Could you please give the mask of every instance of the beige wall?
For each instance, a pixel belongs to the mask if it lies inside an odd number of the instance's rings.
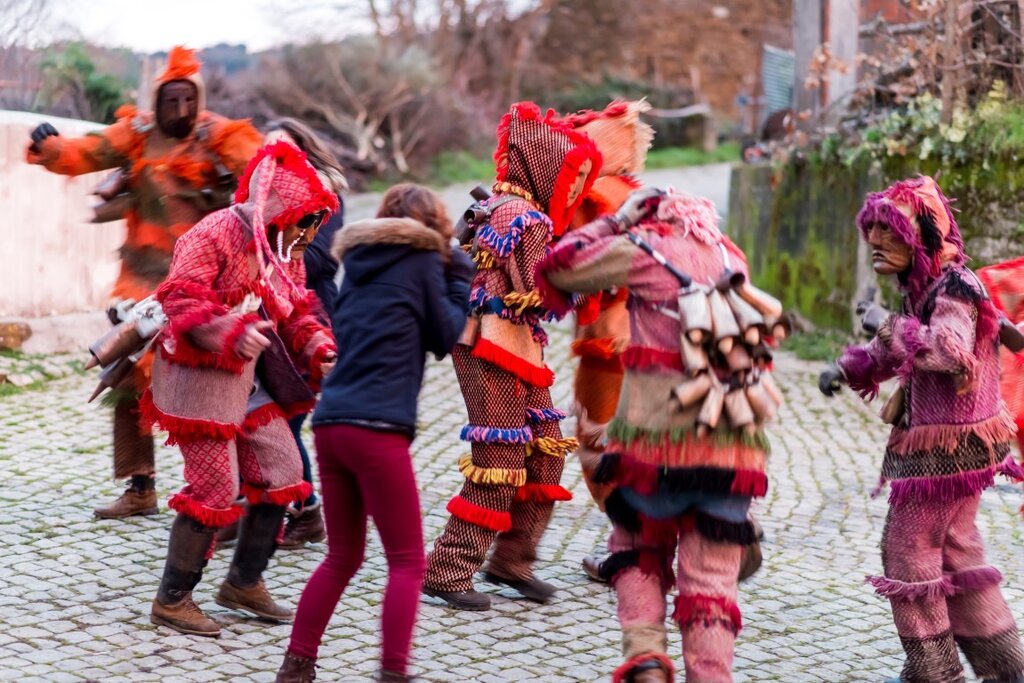
[[[123,239],[124,223],[90,224],[91,206],[98,201],[89,194],[105,173],[70,178],[53,174],[40,167],[27,164],[23,159],[30,132],[41,121],[50,121],[64,136],[80,135],[98,126],[93,123],[46,117],[20,112],[0,111],[0,316],[34,317],[102,309],[117,274],[118,262],[116,251]]]

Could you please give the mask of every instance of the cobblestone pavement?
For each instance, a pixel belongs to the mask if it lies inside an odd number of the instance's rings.
[[[171,514],[119,522],[93,520],[91,506],[119,492],[109,479],[108,416],[103,409],[85,404],[96,376],[59,379],[42,390],[0,399],[0,624],[0,681],[272,681],[290,629],[262,624],[215,606],[212,596],[226,569],[229,551],[218,551],[195,595],[225,632],[218,641],[186,637],[149,625],[148,612],[162,566]],[[764,569],[740,591],[746,625],[738,641],[735,681],[877,681],[898,673],[903,658],[887,607],[863,582],[864,575],[881,571],[877,548],[886,506],[884,499],[871,500],[884,433],[873,413],[857,404],[849,392],[830,403],[817,394],[814,382],[819,366],[782,355],[778,375],[789,402],[772,431],[771,492],[757,511],[767,534]],[[609,525],[589,501],[576,461],[569,460],[565,478],[576,499],[558,506],[542,548],[538,574],[560,587],[559,599],[547,606],[534,606],[500,590],[491,613],[456,613],[424,598],[416,641],[415,668],[425,681],[542,681],[546,683],[606,681],[619,661],[614,599],[608,588],[588,582],[578,569],[581,556],[601,549]],[[435,537],[446,520],[444,506],[461,482],[455,464],[464,449],[455,436],[465,417],[450,363],[431,364],[421,403],[421,431],[414,448],[428,540]],[[373,537],[366,562],[342,601],[325,639],[318,681],[368,681],[376,666],[380,593],[386,571],[379,544]],[[984,495],[980,521],[990,545],[992,560],[1006,574],[1006,594],[1020,620],[1024,599],[1018,491],[1004,485]],[[266,579],[275,595],[293,604],[325,548],[318,546],[277,554]],[[555,405],[570,407],[568,333],[556,329],[550,357],[561,378],[555,389]],[[181,458],[174,448],[159,451],[163,500],[181,484]],[[680,660],[679,637],[674,635],[670,651]]]

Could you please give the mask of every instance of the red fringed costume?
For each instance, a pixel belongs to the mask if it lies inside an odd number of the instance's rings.
[[[505,115],[498,130],[497,176],[488,224],[478,227],[474,248],[478,269],[470,295],[471,322],[452,356],[471,422],[462,430],[462,439],[471,443],[472,453],[459,463],[466,481],[462,490],[447,506],[451,517],[430,558],[424,586],[430,591],[455,592],[472,590],[472,575],[479,569],[491,544],[496,543],[488,571],[506,579],[531,579],[536,548],[550,518],[554,501],[570,499],[570,493],[559,485],[565,455],[576,448],[576,439],[563,438],[558,424],[566,415],[553,407],[549,390],[555,376],[542,360],[546,337],[540,323],[549,316],[536,289],[534,271],[553,237],[562,234],[600,169],[600,154],[590,140],[549,111],[545,114],[533,103],[518,103]],[[580,178],[588,163],[591,170]]]

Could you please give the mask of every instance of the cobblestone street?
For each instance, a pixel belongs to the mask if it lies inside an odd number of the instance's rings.
[[[290,627],[261,624],[214,605],[213,594],[225,574],[230,550],[218,550],[196,592],[196,599],[225,630],[219,641],[181,636],[149,624],[149,607],[158,583],[171,516],[163,501],[181,485],[181,458],[176,449],[162,448],[158,455],[161,515],[118,522],[93,520],[92,505],[117,495],[119,486],[110,480],[108,411],[85,402],[96,381],[94,374],[58,379],[41,389],[0,399],[0,533],[3,539],[0,571],[0,681],[271,681],[280,662]],[[776,366],[788,403],[772,430],[771,490],[756,511],[766,531],[765,566],[740,592],[745,626],[737,642],[736,682],[783,681],[876,682],[899,673],[903,655],[886,605],[864,582],[865,573],[881,573],[878,546],[886,508],[884,497],[871,501],[885,433],[878,419],[848,392],[828,403],[815,389],[819,366],[782,355]],[[559,597],[549,606],[535,606],[501,590],[490,613],[456,613],[423,599],[413,667],[425,681],[542,681],[546,683],[606,681],[619,661],[619,639],[613,595],[606,587],[588,582],[579,569],[580,558],[601,548],[609,525],[589,500],[576,460],[568,460],[564,482],[576,499],[558,506],[542,547],[538,574],[560,587]],[[455,463],[465,448],[456,438],[465,415],[450,362],[430,365],[421,403],[421,430],[413,449],[430,543],[446,521],[444,506],[461,482]],[[379,544],[373,534],[366,562],[346,594],[325,637],[318,681],[366,682],[377,667],[379,597],[386,571]],[[1020,620],[1024,606],[1024,558],[1017,488],[1002,485],[984,494],[980,520],[994,563],[1006,576],[1005,593]],[[325,547],[315,546],[299,551],[278,551],[266,577],[272,593],[293,605]],[[549,358],[560,377],[554,396],[557,407],[570,408],[571,374],[567,331],[555,330]],[[681,665],[678,634],[669,648]]]

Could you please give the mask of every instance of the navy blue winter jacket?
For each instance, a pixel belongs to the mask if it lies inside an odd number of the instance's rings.
[[[322,395],[313,416],[313,427],[334,423],[376,423],[377,427],[415,434],[417,406],[427,352],[442,358],[455,346],[467,320],[469,290],[475,267],[471,260],[457,248],[453,250],[439,233],[414,220],[389,218],[361,221],[345,227],[336,238],[334,253],[344,265],[344,278],[331,317],[338,348],[337,367],[322,384]],[[450,254],[450,263],[445,263],[445,254]]]
[[[334,281],[338,268],[338,262],[330,251],[336,234],[344,225],[344,202],[342,196],[338,194],[339,208],[320,229],[304,253],[304,263],[306,271],[306,286],[315,292],[325,313],[329,316],[339,289]]]

